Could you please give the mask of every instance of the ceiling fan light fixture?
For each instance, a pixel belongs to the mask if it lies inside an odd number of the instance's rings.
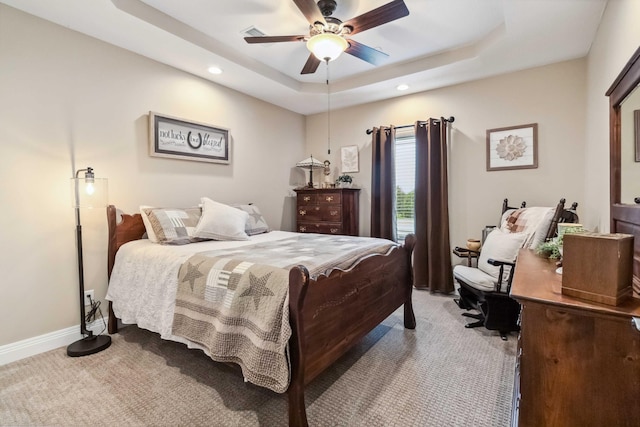
[[[328,33],[321,34],[318,34],[310,38],[307,42],[307,47],[319,60],[323,61],[327,60],[332,61],[339,57],[341,53],[347,49],[349,45],[346,39],[336,34]]]

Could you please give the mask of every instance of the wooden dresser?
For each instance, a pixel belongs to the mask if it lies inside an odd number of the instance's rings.
[[[296,189],[297,196],[296,231],[309,233],[340,234],[357,236],[359,232],[359,189],[345,188],[337,188],[333,189]]]
[[[561,294],[562,276],[556,273],[555,263],[537,256],[529,250],[520,250],[510,295],[522,305],[521,328],[518,344],[514,391],[512,424],[523,427],[556,426],[640,426],[640,333],[632,319],[640,317],[640,300],[634,298],[616,306],[594,303]]]

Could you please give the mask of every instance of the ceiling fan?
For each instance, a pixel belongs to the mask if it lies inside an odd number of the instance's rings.
[[[377,65],[389,55],[348,38],[348,36],[367,30],[409,15],[409,11],[403,0],[396,0],[344,22],[332,16],[337,6],[336,0],[319,0],[316,5],[315,0],[293,0],[310,24],[310,35],[270,36],[244,37],[248,43],[264,43],[302,41],[306,42],[311,53],[300,74],[310,74],[315,72],[322,60],[329,61],[338,57],[341,52],[345,52],[372,64]]]

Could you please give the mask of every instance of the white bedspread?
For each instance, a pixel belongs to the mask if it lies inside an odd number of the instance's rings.
[[[181,265],[192,255],[199,252],[238,247],[287,238],[296,233],[281,231],[272,231],[268,233],[251,236],[249,241],[209,241],[176,246],[153,243],[146,239],[136,240],[121,246],[116,255],[116,259],[109,283],[106,299],[112,301],[114,314],[125,324],[136,324],[140,327],[160,334],[161,338],[190,344],[183,339],[172,334],[171,330],[175,305],[178,272]],[[130,286],[135,283],[135,287]]]
[[[178,284],[178,273],[182,264],[194,254],[221,251],[232,253],[229,249],[282,240],[284,247],[290,248],[285,239],[302,239],[299,233],[272,231],[272,232],[251,236],[249,241],[209,241],[176,246],[153,243],[146,239],[132,241],[121,246],[116,255],[116,259],[109,283],[106,299],[112,301],[114,314],[125,324],[136,324],[140,327],[160,334],[163,339],[184,343],[193,348],[200,348],[210,355],[207,350],[172,333],[172,328]],[[309,252],[304,248],[295,251],[296,255],[286,258],[285,264],[289,266],[299,264],[307,266],[312,274],[327,274],[331,266],[344,269],[349,269],[366,254],[385,254],[398,244],[384,239],[344,236],[317,235],[305,234],[304,239],[312,238],[326,247],[326,253],[314,255],[314,251]],[[274,266],[285,268],[284,264]]]

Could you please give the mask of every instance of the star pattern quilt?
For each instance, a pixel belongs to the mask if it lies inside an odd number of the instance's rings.
[[[357,237],[302,234],[286,239],[260,243],[239,248],[200,252],[189,257],[180,267],[172,329],[174,335],[184,338],[207,349],[212,359],[223,362],[233,362],[240,366],[247,381],[280,393],[287,390],[289,382],[289,367],[286,350],[291,333],[288,305],[288,284],[289,270],[296,265],[303,263],[313,277],[336,268],[347,270],[364,257],[375,254],[386,254],[397,244],[387,240]]]

